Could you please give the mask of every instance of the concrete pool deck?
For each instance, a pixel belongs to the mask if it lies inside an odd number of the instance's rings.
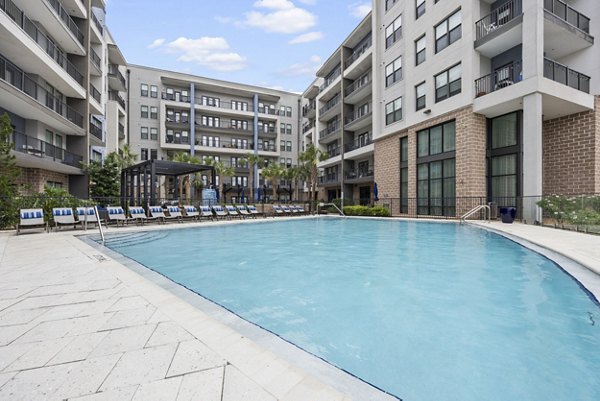
[[[0,232],[0,400],[23,401],[46,400],[110,401],[253,400],[261,401],[276,400],[356,400],[391,400],[395,399],[252,325],[226,313],[215,305],[148,270],[129,264],[110,251],[77,238],[84,232],[80,230],[51,233],[28,233],[16,237],[13,232]],[[541,246],[557,253],[548,257],[557,259],[566,270],[584,284],[588,290],[600,298],[600,276],[590,271],[600,272],[600,237],[546,228],[516,224],[494,223],[474,223],[501,232],[515,240],[524,239],[529,247]],[[128,227],[108,230],[109,234],[148,230],[159,230],[208,225],[213,223],[172,224],[165,226]],[[585,269],[563,257],[570,258],[591,270]]]

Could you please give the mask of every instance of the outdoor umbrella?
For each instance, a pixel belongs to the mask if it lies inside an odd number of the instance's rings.
[[[245,200],[245,189],[246,188],[242,187],[241,192],[241,202],[244,203],[245,203],[244,198]]]
[[[373,192],[374,196],[374,200],[376,201],[380,200],[378,198],[378,188],[377,183],[374,183]]]

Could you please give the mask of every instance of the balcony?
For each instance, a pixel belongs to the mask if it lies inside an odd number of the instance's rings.
[[[115,101],[122,107],[125,112],[126,110],[126,103],[124,99],[118,94],[118,92],[113,91],[109,91],[109,93],[108,95],[109,101]]]
[[[339,113],[341,109],[340,102],[340,96],[338,95],[332,99],[328,101],[325,105],[319,109],[319,121],[326,121],[330,119],[334,115]]]
[[[345,97],[344,102],[350,104],[355,104],[359,102],[368,96],[372,94],[372,83],[371,74],[369,73],[364,75],[355,81],[345,89]]]
[[[196,121],[196,126],[200,127],[202,130],[213,131],[227,131],[236,134],[246,134],[250,135],[253,134],[253,130],[251,124],[247,124],[246,126],[235,123],[228,121],[222,121],[217,125],[202,124],[201,122]],[[276,135],[275,127],[270,127],[266,130],[259,130],[259,132],[270,133]],[[182,121],[182,123],[187,123],[187,119],[186,121]]]
[[[162,92],[161,95],[161,99],[164,100],[177,102],[190,103],[190,97],[188,96],[183,96],[179,93],[170,93]]]
[[[370,48],[371,48],[372,44],[372,39],[370,36],[361,46],[353,51],[350,57],[348,57],[345,61],[345,67],[348,68]]]
[[[372,121],[372,108],[371,104],[370,104],[357,108],[352,114],[345,118],[345,129],[352,131],[362,129],[370,125]]]
[[[83,116],[66,104],[54,96],[39,84],[31,77],[2,56],[0,56],[0,80],[36,102],[37,104],[42,106],[42,110],[50,112],[47,116],[39,112],[40,108],[32,108],[29,103],[21,101],[18,96],[14,96],[8,91],[0,91],[0,103],[6,98],[7,104],[3,107],[25,118],[35,120],[39,120],[53,127],[57,127],[57,122],[61,123],[57,128],[76,134],[81,132],[74,131],[70,123],[75,124],[78,128],[83,128]],[[58,121],[48,117],[60,117]]]
[[[118,136],[120,140],[126,139],[125,138],[125,128],[123,124],[119,123],[118,126]]]
[[[319,88],[319,93],[321,93],[325,91],[342,73],[341,66],[340,66],[327,77],[325,81]]]
[[[512,0],[503,4],[475,23],[476,40],[474,45],[476,50],[485,56],[491,58],[517,45],[522,42],[522,7],[521,0]]]
[[[357,168],[359,169],[355,169],[345,172],[345,179],[350,183],[357,183],[368,182],[373,181],[374,174],[373,170],[366,169],[362,168]]]
[[[95,52],[93,48],[90,48],[90,60],[93,67],[94,67],[95,71],[91,70],[90,73],[92,73],[92,75],[101,76],[102,74],[101,59],[99,55]],[[97,74],[93,74],[94,72]]]
[[[326,173],[328,174],[323,174],[319,179],[319,185],[322,186],[329,186],[339,184],[340,182],[339,174],[337,173]]]
[[[480,78],[475,81],[475,96],[480,97],[496,91],[510,86],[522,80],[522,64],[520,59],[492,73]]]
[[[305,134],[315,127],[315,123],[312,121],[303,126],[302,130],[303,134]]]
[[[103,130],[101,126],[99,125],[102,123],[94,121],[90,121],[89,126],[89,132],[95,137],[101,141],[103,141]]]
[[[94,85],[90,83],[89,87],[90,95],[94,100],[98,102],[98,105],[101,105],[101,93],[98,91]]]
[[[334,146],[336,147],[328,148],[327,150],[327,154],[328,158],[332,158],[340,155],[341,153],[342,147],[340,146]]]
[[[108,69],[108,79],[109,87],[114,90],[121,91],[123,92],[127,90],[126,80],[119,70],[118,65],[114,64],[109,64]]]
[[[366,136],[362,136],[356,139],[351,143],[346,145],[345,148],[346,148],[346,152],[350,152],[367,146],[373,143],[372,141],[372,137],[373,136],[370,135]]]
[[[338,121],[335,123],[330,125],[325,129],[321,130],[319,134],[319,142],[326,143],[332,142],[333,141],[338,138],[341,131],[341,127]]]
[[[15,152],[32,156],[51,162],[54,162],[73,167],[80,168],[83,161],[83,157],[55,146],[49,143],[16,131],[14,131],[12,135],[11,142],[13,144]]]
[[[590,94],[590,77],[586,75],[571,69],[568,67],[547,58],[544,58],[544,77],[568,86],[575,89]]]
[[[555,59],[559,59],[593,45],[594,39],[590,34],[590,19],[562,1],[560,0],[544,0],[544,46],[545,56]]]
[[[84,44],[84,35],[71,17],[58,0],[44,0],[49,3],[66,28],[74,35],[78,42],[82,45]]]
[[[31,73],[42,76],[53,83],[59,90],[68,95],[74,97],[78,96],[83,97],[83,75],[68,59],[62,51],[43,33],[37,27],[11,0],[0,0],[0,9],[4,15],[12,20],[20,29],[12,29],[9,24],[0,26],[0,32],[2,39],[0,46],[0,51],[8,51],[14,58],[14,62],[31,67]],[[34,49],[29,47],[28,43],[23,44],[23,40],[27,41],[31,39],[48,57],[41,57]],[[66,72],[70,78],[66,79],[59,74],[60,70]],[[72,86],[77,84],[80,86],[78,91]],[[20,48],[19,52],[11,51],[16,47]],[[24,32],[27,36],[20,35]],[[74,81],[70,81],[71,77]]]
[[[103,35],[104,31],[104,29],[101,23],[95,14],[92,12],[91,14],[91,18],[94,25],[97,29],[100,34]]]
[[[302,116],[306,118],[314,118],[316,114],[316,101],[312,100],[307,105],[303,106],[302,111]]]

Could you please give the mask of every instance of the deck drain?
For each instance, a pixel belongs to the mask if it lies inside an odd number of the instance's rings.
[[[107,261],[109,260],[102,255],[92,255],[93,257],[94,258],[98,260],[98,262],[102,263],[103,262]]]

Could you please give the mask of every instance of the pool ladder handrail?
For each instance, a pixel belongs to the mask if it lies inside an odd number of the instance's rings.
[[[317,214],[320,214],[320,207],[329,206],[334,206],[338,211],[341,216],[346,217],[343,211],[334,203],[320,203],[316,206],[318,207]]]
[[[465,223],[467,218],[484,209],[487,211],[487,219],[484,216],[484,221],[485,219],[489,223],[491,223],[491,209],[489,205],[479,205],[477,206],[461,216],[460,219],[460,223]]]
[[[102,226],[102,221],[100,220],[99,213],[97,205],[94,205],[94,211],[96,215],[97,221],[98,219],[98,226],[102,242],[102,245],[105,245],[105,238]]]

